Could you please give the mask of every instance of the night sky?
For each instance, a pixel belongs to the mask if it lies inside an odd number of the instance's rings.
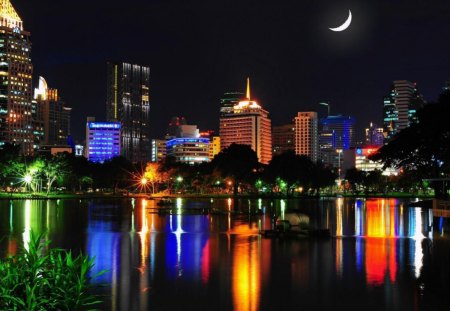
[[[314,109],[324,115],[326,107],[317,105],[321,101],[331,101],[331,112],[355,115],[360,130],[371,121],[381,124],[383,99],[394,79],[405,79],[417,82],[418,88],[428,101],[436,100],[445,81],[450,78],[450,0],[413,0],[333,1],[203,0],[129,0],[125,1],[107,0],[49,1],[10,0],[24,21],[24,28],[31,32],[33,46],[32,57],[35,85],[39,75],[45,76],[50,88],[59,88],[59,93],[72,109],[72,132],[76,141],[84,141],[84,127],[86,116],[95,116],[100,121],[105,119],[106,83],[106,61],[117,60],[151,66],[151,109],[152,137],[164,135],[170,116],[184,115],[190,124],[197,124],[202,129],[218,129],[219,99],[225,91],[244,91],[246,76],[251,77],[253,97],[269,111],[273,125],[288,123],[297,112]],[[350,8],[354,17],[349,29],[341,33],[331,32],[328,27],[337,27],[346,20]]]

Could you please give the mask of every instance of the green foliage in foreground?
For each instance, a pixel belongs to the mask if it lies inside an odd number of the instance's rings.
[[[0,310],[87,310],[100,303],[96,296],[89,293],[89,280],[93,277],[89,277],[89,272],[93,266],[93,260],[81,254],[75,257],[70,252],[60,249],[51,249],[44,255],[44,249],[50,242],[41,243],[42,235],[36,237],[32,234],[28,249],[23,249],[20,254],[0,261]]]

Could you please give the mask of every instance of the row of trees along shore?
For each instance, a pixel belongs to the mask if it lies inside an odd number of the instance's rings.
[[[3,191],[13,192],[26,190],[36,194],[49,194],[61,188],[68,192],[83,192],[92,189],[99,189],[104,192],[118,193],[125,190],[126,192],[171,193],[175,191],[198,194],[218,194],[228,192],[253,194],[261,191],[283,193],[290,196],[299,186],[309,194],[317,194],[323,189],[334,185],[336,177],[334,172],[320,163],[314,163],[308,157],[297,155],[292,151],[274,157],[269,166],[258,163],[256,154],[249,146],[233,144],[220,153],[210,162],[192,166],[177,162],[171,156],[159,163],[132,163],[121,157],[117,157],[103,163],[93,163],[84,158],[65,153],[29,157],[19,155],[19,146],[6,144],[0,152],[0,181]]]
[[[30,157],[19,155],[20,146],[7,144],[0,150],[0,184],[3,190],[12,192],[24,189],[33,193],[49,194],[58,189],[73,193],[99,189],[104,192],[117,193],[124,190],[128,192],[169,193],[178,192],[198,194],[240,193],[253,194],[262,193],[292,195],[296,193],[315,195],[326,192],[330,193],[336,190],[337,169],[324,166],[321,162],[314,163],[306,156],[296,155],[292,150],[275,156],[268,165],[259,164],[256,154],[249,146],[234,144],[223,150],[210,162],[192,166],[176,162],[174,158],[168,157],[160,163],[132,163],[122,157],[117,157],[103,163],[93,163],[84,158],[65,153]],[[401,131],[387,144],[371,157],[372,160],[381,161],[385,167],[394,167],[400,170],[399,176],[385,177],[378,171],[368,173],[359,171],[354,168],[347,171],[340,189],[356,194],[387,193],[396,191],[416,193],[425,192],[428,187],[432,187],[437,197],[448,197],[448,179],[450,175],[450,94],[445,92],[437,102],[428,104],[418,112],[419,122]]]

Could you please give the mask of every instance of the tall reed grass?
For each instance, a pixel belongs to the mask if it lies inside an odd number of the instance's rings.
[[[75,256],[69,251],[61,249],[49,249],[50,242],[42,242],[43,235],[36,235],[32,233],[30,241],[27,248],[23,247],[19,253],[15,256],[0,260],[0,310],[26,310],[30,311],[53,310],[93,310],[101,302],[98,296],[93,294],[89,290],[91,289],[90,280],[105,272],[92,276],[89,273],[94,264],[94,259],[82,254]]]

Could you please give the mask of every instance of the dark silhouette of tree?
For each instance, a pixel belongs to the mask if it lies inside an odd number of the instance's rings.
[[[377,153],[373,154],[370,159],[376,161],[380,160],[384,163],[384,167],[394,167],[406,171],[416,173],[417,180],[426,179],[440,178],[449,176],[450,147],[450,94],[443,94],[440,98],[438,103],[430,103],[417,113],[419,122],[401,131],[386,145],[379,149]],[[442,183],[432,183],[436,197],[444,197],[446,191],[442,189]]]
[[[211,167],[219,172],[223,178],[224,177],[233,178],[233,191],[234,195],[238,195],[238,187],[241,182],[251,182],[252,178],[253,178],[258,167],[258,161],[256,153],[247,145],[242,145],[233,143],[229,147],[224,149],[215,157],[211,163]]]
[[[106,161],[102,166],[103,175],[106,179],[105,181],[107,185],[113,189],[114,195],[119,187],[125,187],[129,184],[130,180],[131,173],[134,171],[134,167],[130,161],[123,157],[115,157],[110,160]]]
[[[293,150],[289,150],[281,154],[273,157],[266,169],[266,175],[271,183],[275,183],[279,177],[286,185],[286,195],[291,195],[294,184],[298,184],[306,188],[312,187],[312,182],[315,165],[307,156],[301,155],[296,155]]]
[[[352,192],[357,193],[359,189],[360,188],[358,187],[363,185],[365,175],[364,172],[353,167],[354,168],[351,168],[346,171],[345,178],[348,182],[351,188]]]
[[[311,176],[312,187],[315,191],[317,195],[319,195],[321,189],[334,185],[335,183],[336,178],[338,177],[336,173],[334,172],[329,168],[324,166],[325,165],[321,162],[316,162],[318,163],[314,163]]]

